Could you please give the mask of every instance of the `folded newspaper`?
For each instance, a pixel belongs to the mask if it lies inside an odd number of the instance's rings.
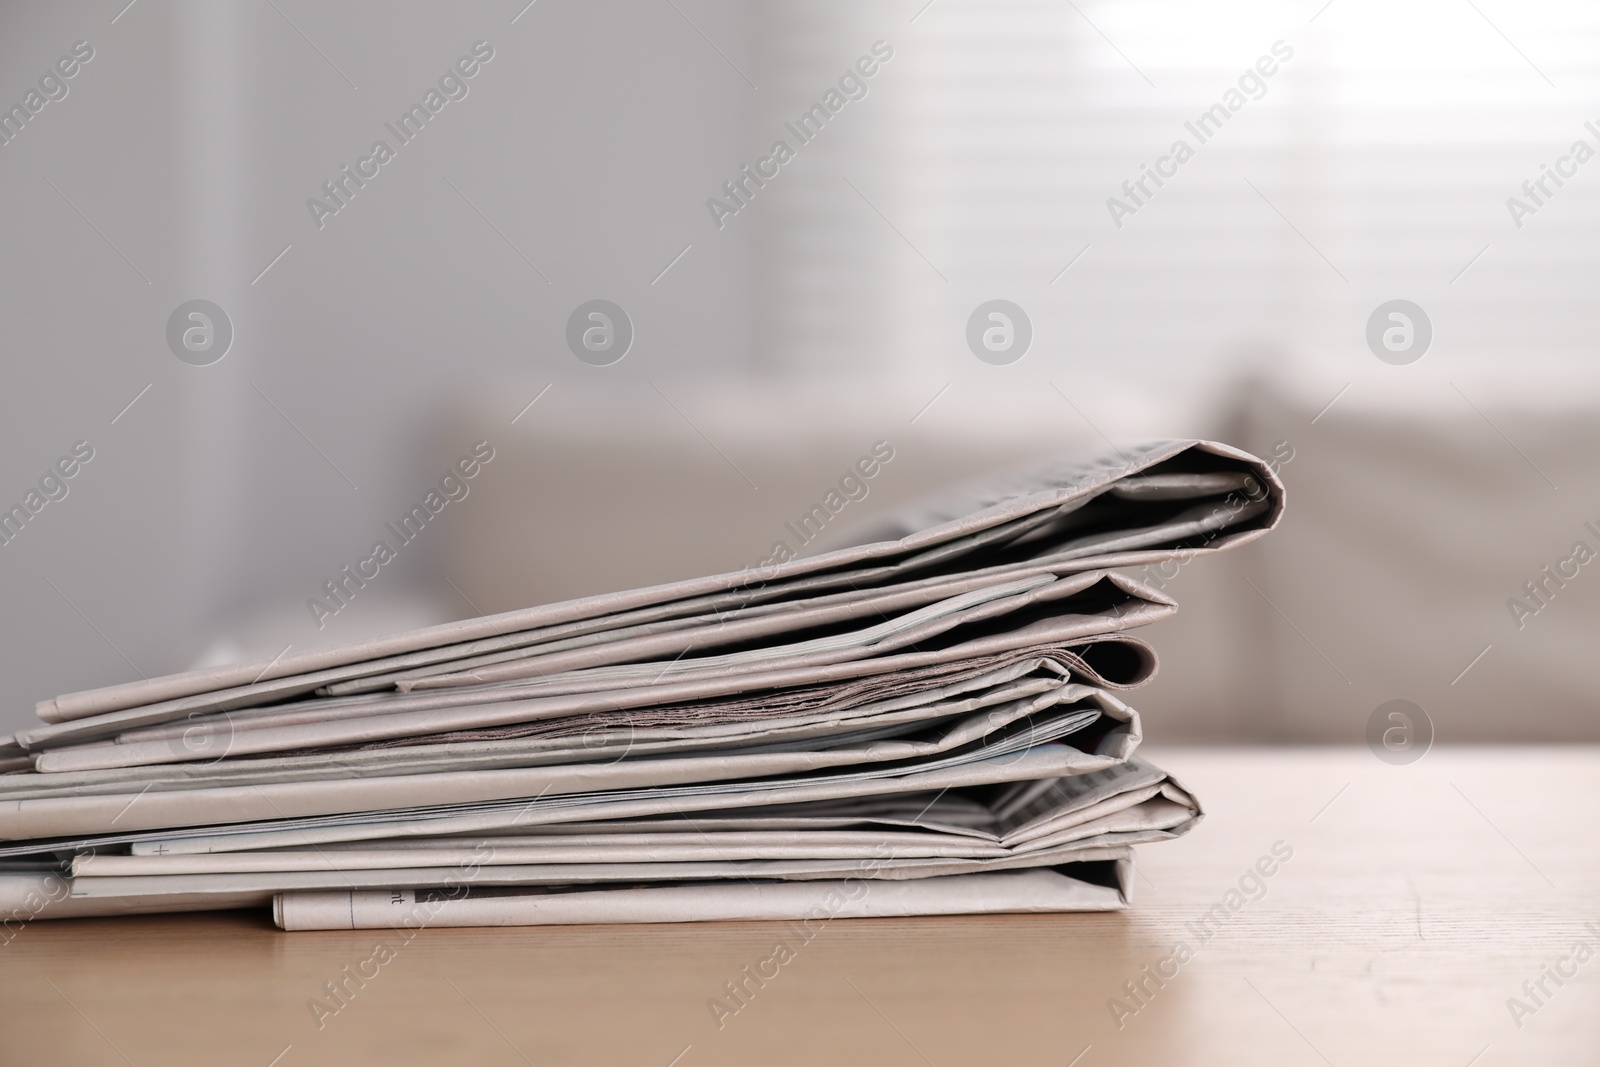
[[[1167,773],[1138,757],[1140,717],[1119,695],[1153,675],[1155,655],[1132,631],[1174,612],[1172,600],[1121,571],[1212,553],[1259,537],[1281,517],[1283,486],[1264,462],[1222,444],[1171,440],[994,483],[881,531],[871,543],[735,572],[436,626],[358,644],[67,694],[39,705],[40,724],[0,741],[0,925],[30,918],[267,906],[285,930],[1106,910],[1127,906],[1132,846],[1181,836],[1202,816],[1197,800]]]

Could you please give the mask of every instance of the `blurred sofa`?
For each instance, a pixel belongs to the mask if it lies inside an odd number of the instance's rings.
[[[1261,388],[1245,392],[1220,431],[1224,438],[1253,451],[1288,441],[1295,457],[1280,470],[1290,491],[1286,520],[1276,533],[1172,590],[1186,605],[1162,646],[1169,669],[1150,703],[1188,712],[1182,680],[1218,663],[1199,702],[1217,722],[1276,741],[1355,741],[1378,706],[1392,699],[1408,699],[1426,711],[1439,742],[1600,740],[1600,394],[1587,382],[1545,381],[1524,392],[1494,388],[1492,383],[1439,381],[1395,395],[1369,386],[1317,417],[1325,396]],[[1210,640],[1227,643],[1214,654],[1205,647]]]
[[[791,390],[712,390],[670,398],[661,392],[552,395],[495,437],[496,461],[470,506],[463,507],[438,542],[437,568],[461,597],[483,612],[741,567],[761,561],[863,455],[888,447],[894,454],[807,549],[849,542],[854,528],[949,484],[1055,452],[1107,447],[1104,439],[1171,425],[1175,435],[1209,435],[1277,459],[1289,492],[1288,518],[1275,534],[1242,550],[1163,573],[1138,574],[1178,598],[1180,613],[1147,633],[1162,659],[1162,672],[1136,699],[1151,739],[1174,742],[1361,742],[1373,711],[1390,699],[1412,700],[1428,714],[1438,742],[1600,740],[1600,564],[1568,563],[1579,540],[1600,554],[1600,403],[1523,404],[1487,391],[1474,401],[1431,385],[1399,398],[1362,384],[1324,410],[1331,393],[1245,381],[1215,400],[1180,409],[1096,413],[1094,425],[1062,395],[997,416],[980,397],[927,410],[900,395],[800,395]],[[504,403],[460,408],[453,437],[476,433]]]

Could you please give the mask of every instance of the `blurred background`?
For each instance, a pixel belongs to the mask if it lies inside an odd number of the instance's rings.
[[[1137,701],[1156,740],[1358,742],[1379,705],[1404,698],[1425,709],[1440,741],[1599,739],[1600,395],[1594,339],[1600,320],[1600,7],[1585,3],[1172,0],[503,0],[459,3],[111,1],[0,5],[0,506],[11,510],[0,548],[0,732],[31,722],[35,700],[70,690],[755,563],[856,459],[886,441],[895,455],[828,538],[953,482],[1057,452],[1106,448],[1148,437],[1210,436],[1277,458],[1291,497],[1285,526],[1258,545],[1150,580],[1180,599],[1181,614],[1151,631],[1164,671]],[[404,544],[390,532],[473,449],[493,457]],[[969,318],[991,299],[1014,303],[1027,323],[1002,353],[969,346]],[[398,549],[342,604],[324,590],[384,539]]]

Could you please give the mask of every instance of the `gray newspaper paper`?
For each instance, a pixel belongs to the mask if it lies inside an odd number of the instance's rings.
[[[1127,906],[1132,847],[1185,834],[1202,815],[1192,794],[1138,755],[1140,717],[1122,696],[1155,673],[1155,654],[1134,631],[1173,613],[1174,602],[1121,570],[1216,552],[1262,536],[1282,516],[1283,486],[1264,462],[1221,444],[1172,440],[994,482],[902,521],[860,546],[757,568],[468,620],[335,648],[62,695],[39,705],[40,724],[0,741],[0,928],[35,918],[268,906],[283,929],[780,919],[1113,909]]]

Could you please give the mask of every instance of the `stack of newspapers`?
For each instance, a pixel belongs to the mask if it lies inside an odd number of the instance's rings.
[[[1128,903],[1132,846],[1181,836],[1201,818],[1197,800],[1163,770],[1138,757],[1140,719],[1121,694],[1152,677],[1156,657],[1134,631],[1173,613],[1175,604],[1136,575],[1256,539],[1281,517],[1282,484],[1261,460],[1221,444],[1169,440],[996,482],[884,530],[869,544],[731,573],[521,610],[258,663],[208,669],[60,696],[39,705],[40,724],[0,740],[0,925],[36,918],[263,907],[287,930],[1112,910]]]

